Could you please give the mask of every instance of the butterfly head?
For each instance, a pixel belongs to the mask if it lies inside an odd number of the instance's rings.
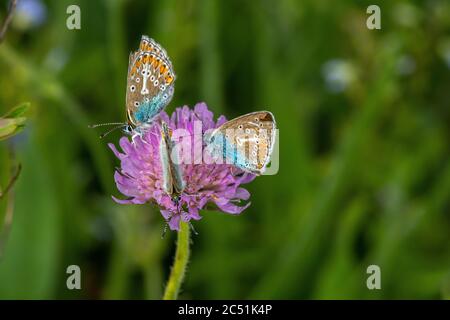
[[[134,130],[134,128],[132,124],[128,123],[124,125],[122,129],[123,132],[128,135],[132,135]]]

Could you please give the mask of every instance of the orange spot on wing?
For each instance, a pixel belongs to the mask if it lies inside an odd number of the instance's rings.
[[[170,85],[173,81],[174,79],[172,75],[169,74],[165,76],[165,81],[167,85]]]
[[[142,61],[140,57],[136,62],[135,64],[135,68],[140,68],[142,63]]]
[[[155,59],[154,64],[154,68],[157,69],[161,63],[161,60],[157,59]]]
[[[142,40],[140,44],[139,50],[144,51],[145,51],[145,49],[148,44],[147,40]]]
[[[164,74],[168,69],[167,65],[163,64],[160,66],[160,74]]]

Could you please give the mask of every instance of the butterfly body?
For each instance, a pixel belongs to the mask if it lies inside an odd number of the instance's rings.
[[[181,168],[180,163],[178,156],[177,150],[174,151],[174,144],[171,138],[171,133],[170,129],[166,123],[162,121],[161,126],[161,131],[160,154],[163,177],[163,188],[164,192],[176,200],[183,192],[186,186]]]
[[[221,157],[228,163],[244,171],[259,175],[263,173],[270,160],[276,135],[276,123],[273,114],[267,111],[259,111],[244,115],[229,121],[216,128],[211,134],[205,137],[207,148],[212,155]]]

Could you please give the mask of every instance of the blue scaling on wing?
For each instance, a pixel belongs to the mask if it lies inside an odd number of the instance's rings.
[[[207,147],[211,154],[217,159],[216,157],[222,156],[223,163],[230,164],[242,169],[247,168],[247,160],[243,154],[239,150],[235,143],[233,143],[221,133],[219,131],[212,140],[210,140]]]
[[[142,103],[138,108],[134,114],[135,119],[139,122],[142,123],[148,123],[152,121],[162,110],[165,106],[165,100],[162,93],[161,93],[151,99],[150,101]]]

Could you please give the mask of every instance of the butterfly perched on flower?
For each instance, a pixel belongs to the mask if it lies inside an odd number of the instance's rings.
[[[160,129],[161,136],[159,152],[160,156],[162,176],[162,188],[166,194],[170,197],[176,207],[176,211],[168,214],[165,227],[164,227],[162,236],[163,238],[173,214],[181,214],[182,208],[181,198],[186,187],[186,183],[183,176],[183,172],[180,165],[180,160],[178,156],[177,150],[174,150],[174,142],[171,140],[172,136],[172,131],[166,122],[161,121],[161,131]],[[197,233],[192,224],[188,223],[196,235]]]
[[[275,119],[272,113],[268,111],[259,111],[243,115],[224,123],[204,138],[209,153],[216,159],[233,165],[239,169],[257,175],[263,174],[270,160],[276,136],[276,124]]]
[[[173,152],[174,150],[174,143],[171,139],[172,133],[166,122],[162,121],[161,126],[160,158],[161,162],[163,181],[163,189],[167,195],[168,195],[177,202],[177,200],[184,190],[186,186],[186,184],[183,178],[183,173],[180,166],[180,163],[177,152]]]
[[[172,98],[174,93],[174,83],[176,78],[171,61],[163,47],[154,40],[143,34],[138,50],[130,53],[127,77],[126,100],[126,112],[127,122],[123,123],[110,123],[100,124],[89,126],[92,128],[107,125],[118,125],[100,136],[103,137],[118,128],[123,128],[124,133],[135,135],[140,135],[146,130],[153,125],[160,112],[168,105]]]

